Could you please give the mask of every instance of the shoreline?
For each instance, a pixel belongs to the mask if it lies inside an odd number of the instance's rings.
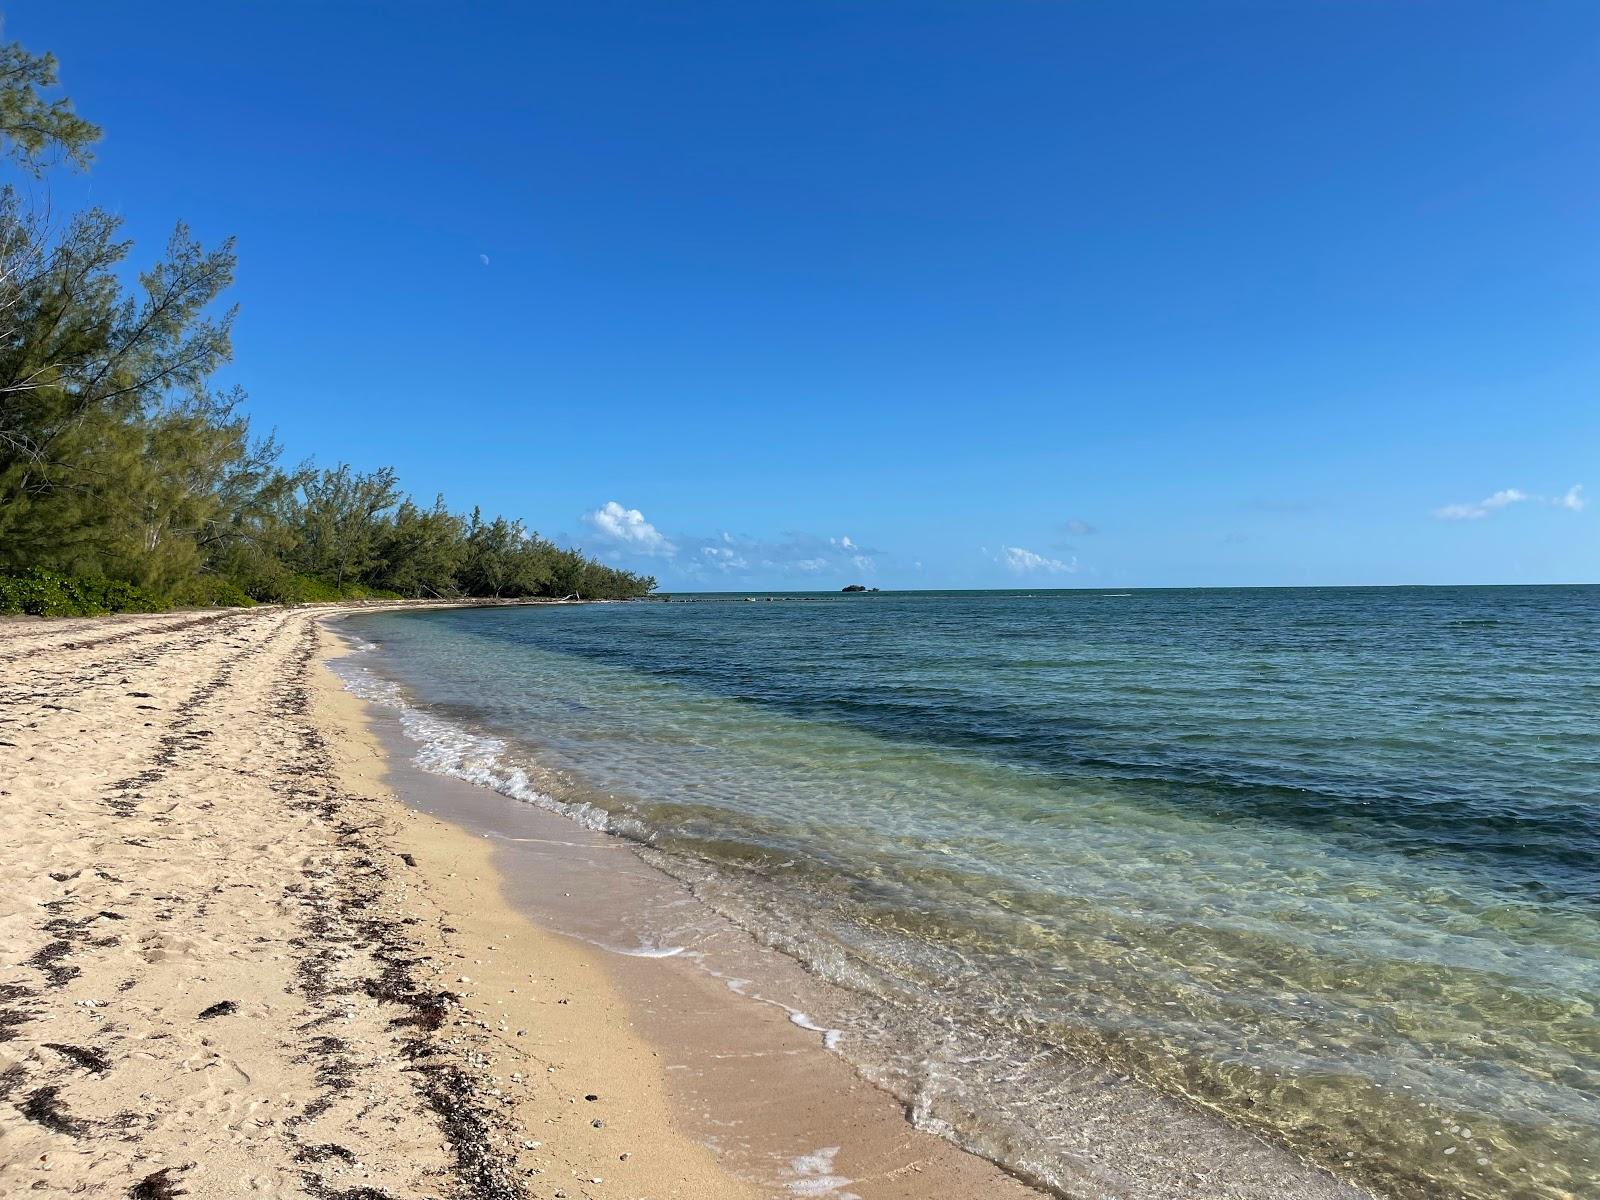
[[[742,1200],[759,1194],[722,1170],[710,1150],[681,1136],[668,1107],[658,1051],[634,1034],[622,1000],[591,952],[537,926],[506,902],[490,844],[464,827],[405,805],[390,788],[391,756],[373,733],[370,706],[346,690],[328,666],[347,650],[322,613],[317,619],[319,647],[311,683],[315,718],[340,742],[334,754],[341,783],[393,806],[392,848],[439,909],[444,936],[438,977],[487,1033],[491,1046],[482,1067],[496,1089],[524,1083],[523,1094],[507,1098],[524,1147],[565,1165],[566,1171],[541,1170],[570,1196],[607,1195],[604,1185],[668,1197]]]
[[[503,919],[530,929],[540,962],[554,943],[567,961],[580,961],[594,991],[568,997],[568,1006],[602,1004],[650,1050],[650,1090],[664,1089],[670,1122],[699,1147],[714,1145],[716,1160],[753,1195],[905,1200],[981,1195],[999,1200],[1037,1200],[1045,1194],[994,1164],[910,1123],[893,1096],[860,1078],[845,1060],[828,1051],[832,1032],[816,1026],[795,1006],[728,985],[749,982],[693,966],[673,948],[630,948],[626,928],[610,924],[628,906],[683,904],[680,885],[635,856],[627,843],[483,787],[411,768],[394,714],[349,692],[331,670],[321,702],[357,748],[363,785],[382,783],[411,813],[407,832],[429,851],[415,856],[426,875],[433,839],[460,855],[467,840],[485,890],[457,896],[480,904],[490,894]],[[797,962],[768,949],[762,976],[771,980],[775,968],[791,973],[791,984],[806,977]],[[508,1016],[531,1009],[503,983],[491,998]],[[749,936],[725,921],[721,936],[745,944]],[[341,644],[327,647],[325,663],[348,652]],[[330,642],[343,641],[330,620],[323,622]],[[753,943],[739,947],[742,954],[764,954]],[[604,898],[592,892],[598,878],[605,878]],[[566,981],[560,974],[545,981],[557,989]]]
[[[908,1120],[911,1102],[865,1080],[833,1046],[826,984],[710,907],[619,839],[488,789],[410,767],[393,712],[351,694],[328,663],[349,651],[332,624],[346,613],[409,605],[236,610],[0,624],[0,796],[18,833],[0,848],[0,874],[16,883],[0,901],[0,1192],[127,1195],[540,1198],[829,1196],[873,1200],[1041,1196],[1013,1174]],[[1088,1148],[1072,1187],[1111,1197],[1347,1196],[1343,1184],[1262,1192],[1262,1181],[1191,1170],[1193,1160],[1144,1130],[1117,1131],[1086,1109]],[[669,910],[693,924],[697,940],[673,946],[628,942],[630,913]],[[1219,1143],[1229,1154],[1267,1151],[1249,1139]]]
[[[401,729],[404,705],[386,683],[364,705],[390,763],[388,779],[403,801],[495,840],[502,885],[515,906],[539,926],[581,940],[632,1003],[648,1036],[691,1060],[674,1068],[694,1071],[695,1031],[659,1017],[695,1002],[709,1003],[720,1035],[758,1011],[767,1028],[748,1035],[759,1056],[821,1059],[830,1067],[825,1085],[793,1070],[768,1071],[766,1087],[854,1104],[851,1120],[822,1124],[811,1144],[841,1145],[836,1178],[852,1190],[807,1193],[890,1195],[867,1186],[901,1169],[850,1143],[865,1129],[921,1147],[961,1176],[978,1163],[994,1174],[980,1187],[967,1178],[943,1186],[924,1176],[906,1196],[982,1195],[1091,1195],[1136,1200],[1182,1196],[1298,1200],[1370,1200],[1371,1192],[1269,1141],[1104,1065],[1081,1061],[1040,1062],[1055,1084],[1062,1070],[1077,1116],[1070,1143],[1039,1159],[1026,1132],[971,1144],[983,1121],[929,1105],[915,1085],[917,1044],[928,1050],[931,1028],[897,1046],[856,1044],[852,1009],[877,1001],[815,975],[759,921],[706,900],[675,864],[629,838],[602,831],[517,795],[413,764],[419,744]],[[739,1087],[725,1083],[711,1098],[683,1087],[685,1112],[718,1107],[725,1118],[750,1119],[738,1109]],[[803,1147],[789,1145],[780,1159],[799,1162]],[[848,1098],[863,1086],[871,1096],[864,1108]],[[701,1136],[714,1136],[720,1121],[701,1123]],[[771,1146],[780,1131],[767,1129],[757,1139]],[[676,913],[669,923],[653,917],[662,910]],[[980,1092],[968,1092],[972,1104],[984,1103]],[[449,741],[463,733],[435,731]],[[655,943],[640,943],[646,929]]]
[[[538,927],[504,890],[498,845],[468,829],[404,806],[387,785],[395,761],[369,730],[370,713],[323,664],[341,648],[326,623],[341,610],[265,608],[0,624],[0,796],[15,834],[0,845],[0,872],[12,885],[0,900],[0,1194],[311,1196],[358,1200],[411,1197],[728,1200],[787,1195],[892,1200],[961,1195],[1037,1196],[998,1168],[910,1126],[887,1095],[864,1083],[787,1016],[700,978],[700,995],[648,988],[593,947]],[[809,1075],[810,1113],[780,1085]],[[745,1097],[737,1128],[724,1120],[735,1092]],[[661,961],[620,959],[641,970]]]

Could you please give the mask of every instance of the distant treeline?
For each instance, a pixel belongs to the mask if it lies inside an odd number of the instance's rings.
[[[161,260],[128,289],[117,275],[132,246],[119,236],[119,219],[96,209],[54,226],[9,184],[0,190],[0,611],[65,612],[260,601],[289,602],[375,595],[626,598],[648,594],[655,580],[612,568],[540,537],[515,520],[451,513],[440,497],[424,507],[405,495],[392,469],[285,467],[275,438],[252,436],[240,391],[215,391],[210,380],[231,357],[232,311],[215,311],[236,267],[232,242],[207,251],[179,224]],[[100,131],[74,113],[69,102],[40,94],[56,84],[56,62],[12,44],[0,46],[0,150],[13,168],[36,179],[57,163],[86,169]]]

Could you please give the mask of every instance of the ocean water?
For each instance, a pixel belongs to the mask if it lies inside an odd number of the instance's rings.
[[[351,617],[367,682],[405,710],[422,765],[478,781],[622,835],[763,937],[864,999],[838,1050],[908,1101],[919,1120],[1051,1184],[1071,1136],[1073,1063],[1100,1064],[1269,1138],[1386,1196],[1510,1200],[1600,1196],[1600,587],[932,593],[384,613]]]

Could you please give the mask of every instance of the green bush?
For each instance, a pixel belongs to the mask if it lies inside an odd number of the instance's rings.
[[[173,591],[171,598],[174,605],[180,607],[243,607],[255,605],[256,601],[235,581],[215,576],[202,576],[187,581]]]
[[[258,600],[285,604],[330,603],[347,600],[396,600],[404,598],[398,593],[351,582],[341,586],[313,576],[298,574],[263,580],[249,588],[250,594]]]
[[[191,577],[164,597],[125,581],[62,574],[38,567],[17,574],[0,574],[0,614],[23,613],[45,617],[101,615],[120,612],[158,612],[171,608],[248,607],[260,602],[286,604],[401,599],[397,593],[350,582],[342,587],[311,576],[284,573],[244,582],[216,575]]]
[[[128,611],[148,612],[164,610],[170,606],[165,600],[126,581],[64,575],[39,568],[33,568],[20,574],[0,575],[0,613],[24,613],[40,616],[89,616]]]
[[[307,575],[296,575],[290,581],[286,591],[285,601],[292,603],[322,603],[338,601],[344,598],[339,588],[331,583]]]

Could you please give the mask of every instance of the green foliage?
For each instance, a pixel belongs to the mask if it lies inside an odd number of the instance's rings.
[[[32,56],[18,43],[0,44],[0,142],[6,155],[36,177],[52,159],[66,158],[81,169],[89,164],[91,144],[99,139],[101,130],[74,114],[70,101],[60,98],[48,102],[39,93],[57,85],[57,62],[53,55]]]
[[[0,253],[10,252],[0,269],[0,308],[11,320],[10,336],[0,341],[0,566],[41,565],[67,573],[127,578],[158,592],[197,572],[204,562],[200,542],[222,516],[229,473],[248,457],[246,422],[235,413],[240,397],[217,398],[204,390],[207,377],[230,358],[230,314],[211,320],[207,311],[233,277],[232,247],[208,253],[179,226],[162,261],[140,278],[139,296],[125,296],[116,272],[129,246],[116,240],[117,220],[94,211],[70,221],[59,243],[45,245],[34,222],[20,213],[15,192],[0,192]]]
[[[655,580],[610,568],[540,537],[516,520],[453,515],[440,496],[426,509],[405,496],[391,467],[362,474],[351,467],[283,469],[276,440],[252,438],[241,392],[212,392],[210,379],[231,357],[232,310],[216,311],[236,269],[232,241],[207,250],[178,224],[162,255],[129,289],[122,280],[131,244],[120,236],[120,219],[97,209],[78,214],[57,232],[8,186],[0,188],[0,563],[8,611],[55,613],[266,602],[303,603],[358,598],[467,596],[625,598],[648,594]],[[66,100],[45,101],[39,92],[55,85],[55,59],[0,45],[0,153],[35,175],[55,156],[85,167],[99,130],[75,115]]]
[[[0,575],[0,613],[22,613],[40,616],[89,616],[128,611],[141,612],[162,611],[170,606],[165,600],[125,581],[63,575],[40,568],[34,568],[19,574]]]
[[[371,587],[355,582],[348,582],[342,585],[309,575],[290,576],[278,594],[273,597],[274,602],[290,604],[325,603],[354,600],[397,600],[407,598],[394,591]]]
[[[383,587],[402,595],[416,597],[440,597],[454,594],[462,589],[461,574],[467,560],[468,548],[464,521],[447,510],[442,496],[437,496],[431,509],[423,510],[409,498],[400,504],[378,538],[377,555],[379,562],[376,578]]]
[[[183,608],[222,607],[246,607],[255,604],[256,600],[251,596],[234,580],[211,575],[202,575],[184,581],[171,590],[170,597],[173,606]]]

